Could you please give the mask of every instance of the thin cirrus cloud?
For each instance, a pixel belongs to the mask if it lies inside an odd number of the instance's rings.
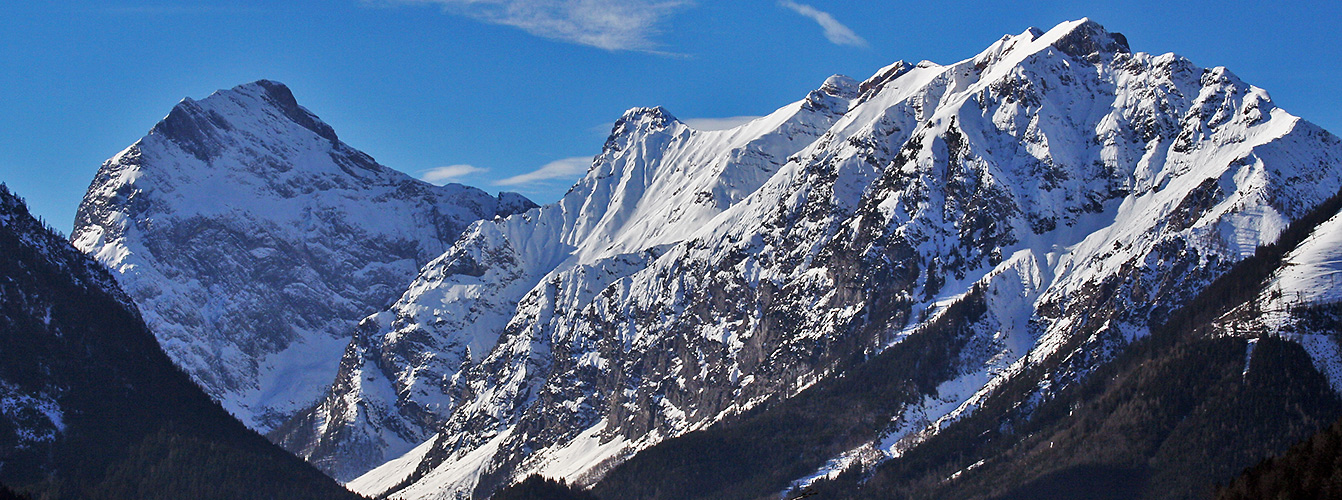
[[[433,184],[442,184],[455,181],[460,178],[474,174],[486,172],[488,169],[466,164],[458,164],[446,166],[438,167],[420,172],[420,179]]]
[[[654,51],[659,45],[652,39],[661,32],[659,27],[664,19],[680,9],[693,4],[687,0],[387,0],[391,3],[439,5],[448,13],[466,16],[483,22],[514,27],[536,36],[609,50]]]
[[[533,171],[499,180],[492,184],[500,186],[519,186],[532,185],[549,180],[572,179],[583,175],[592,164],[593,156],[581,156],[561,159],[548,163]]]
[[[779,5],[813,20],[823,28],[824,34],[829,41],[837,45],[844,45],[858,47],[868,47],[868,42],[848,27],[836,20],[831,14],[817,9],[810,5],[798,3],[788,0],[780,0]]]

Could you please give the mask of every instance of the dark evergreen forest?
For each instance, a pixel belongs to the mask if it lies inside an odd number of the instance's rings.
[[[60,408],[59,426],[37,411],[11,411],[0,422],[0,483],[37,499],[360,499],[315,469],[246,428],[209,397],[169,360],[132,305],[128,308],[109,273],[30,215],[23,203],[0,184],[0,380],[6,393],[53,400]],[[32,439],[33,430],[48,431],[44,439]]]

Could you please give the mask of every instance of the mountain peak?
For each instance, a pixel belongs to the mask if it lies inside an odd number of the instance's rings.
[[[70,241],[111,268],[175,360],[246,424],[266,431],[314,399],[336,370],[358,320],[386,304],[397,287],[415,277],[419,266],[440,254],[471,223],[530,209],[535,205],[518,194],[494,195],[463,185],[435,186],[377,163],[372,157],[338,140],[334,131],[297,102],[289,88],[278,82],[261,80],[215,92],[200,100],[184,99],[145,137],[102,165],[80,206]],[[303,359],[301,366],[281,363],[275,359]]]
[[[228,91],[220,91],[215,94],[220,94],[226,92],[247,94],[261,97],[265,101],[282,112],[284,116],[334,143],[340,141],[332,128],[306,109],[299,105],[291,90],[285,84],[272,80],[262,79],[251,83],[240,85]]]
[[[852,78],[845,75],[835,74],[826,79],[820,88],[820,90],[832,96],[850,99],[856,97],[859,91],[859,83]]]
[[[334,144],[340,140],[332,128],[299,104],[288,87],[281,83],[265,79],[223,90],[219,90],[200,100],[185,98],[175,106],[168,115],[151,129],[150,134],[163,136],[204,162],[219,154],[224,134],[236,128],[248,128],[246,123],[268,117],[293,123]]]
[[[858,97],[863,85],[848,76],[836,74],[827,78],[818,89],[810,92],[805,99],[803,106],[809,109],[836,115],[840,115],[848,111],[854,99]]]
[[[266,79],[261,79],[250,83],[239,85],[234,89],[249,88],[258,88],[263,90],[269,96],[279,102],[285,102],[293,107],[297,107],[297,103],[290,89],[284,83]]]
[[[665,130],[680,121],[664,108],[660,106],[651,107],[636,107],[628,110],[615,122],[602,151],[620,150],[619,138],[640,130],[651,132]]]
[[[1061,23],[1042,36],[1052,40],[1051,45],[1060,51],[1072,56],[1094,62],[1101,53],[1114,54],[1131,52],[1126,37],[1119,33],[1110,33],[1101,25],[1087,18],[1083,18],[1079,20]]]
[[[1103,55],[1111,56],[1121,53],[1131,53],[1126,38],[1122,34],[1108,32],[1103,26],[1086,18],[1077,20],[1062,22],[1046,32],[1036,27],[1031,27],[1017,35],[1005,35],[972,59],[979,70],[1000,64],[1015,65],[1028,55],[1047,50],[1054,50],[1091,63],[1097,63],[1104,59]]]
[[[650,107],[637,107],[627,110],[622,116],[617,124],[617,128],[620,123],[644,122],[657,127],[664,127],[671,123],[679,123],[678,119],[662,106],[654,106]]]

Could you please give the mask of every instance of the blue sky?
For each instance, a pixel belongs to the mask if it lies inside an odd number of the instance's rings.
[[[544,203],[557,200],[600,148],[612,122],[631,106],[663,105],[682,120],[762,115],[799,98],[836,72],[862,79],[895,60],[951,62],[970,57],[1002,35],[1087,16],[1127,36],[1135,51],[1179,53],[1204,66],[1225,65],[1249,82],[1267,89],[1281,107],[1336,132],[1342,131],[1342,2],[999,2],[987,7],[973,2],[896,2],[648,0],[516,0],[130,1],[90,1],[16,2],[6,7],[6,26],[0,37],[0,180],[28,199],[34,211],[61,230],[69,229],[77,204],[101,162],[138,139],[183,97],[201,98],[215,90],[263,78],[286,82],[303,104],[334,127],[343,140],[389,166],[423,178],[476,185],[489,191],[516,190]]]

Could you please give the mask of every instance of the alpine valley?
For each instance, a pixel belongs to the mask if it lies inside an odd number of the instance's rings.
[[[106,266],[172,361],[240,421],[364,496],[401,499],[517,497],[550,488],[589,498],[1195,498],[1342,417],[1342,282],[1342,140],[1274,105],[1269,95],[1224,68],[1203,68],[1175,54],[1132,52],[1125,37],[1086,19],[1002,37],[979,54],[954,64],[895,62],[862,81],[835,75],[795,103],[729,130],[696,130],[660,107],[631,109],[620,118],[587,173],[557,202],[539,207],[520,195],[415,181],[347,145],[279,83],[264,80],[179,103],[147,136],[103,164],[80,206],[70,242]],[[36,442],[61,430],[54,396],[21,402]]]

